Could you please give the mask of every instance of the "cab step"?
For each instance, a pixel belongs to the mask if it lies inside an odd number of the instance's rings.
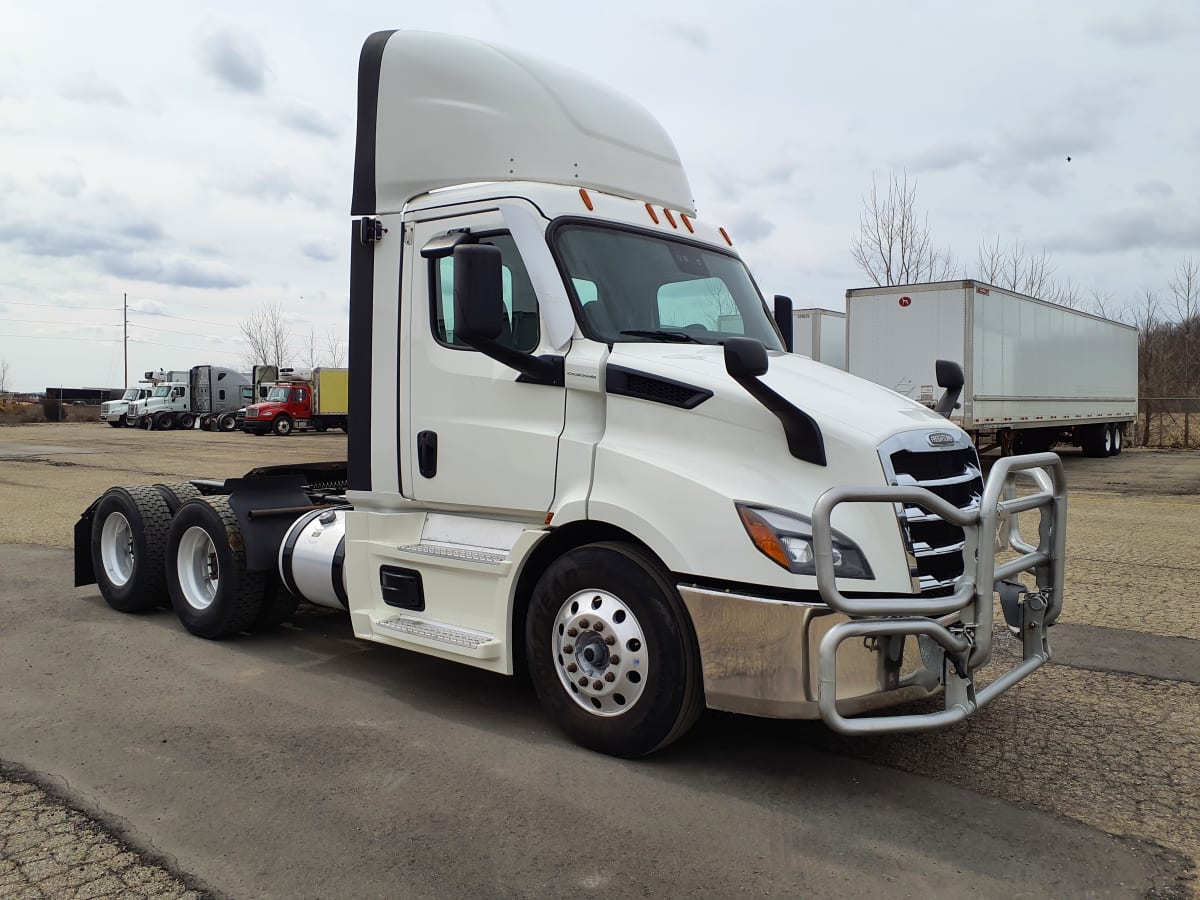
[[[491,634],[450,624],[438,622],[407,615],[397,615],[375,622],[376,627],[406,641],[428,647],[480,659],[493,659],[499,657],[503,644]]]

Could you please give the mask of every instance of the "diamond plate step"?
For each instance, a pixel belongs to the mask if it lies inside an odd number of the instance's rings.
[[[499,655],[501,643],[491,634],[444,623],[430,621],[410,616],[399,615],[378,621],[374,625],[404,638],[427,646],[438,647],[480,658],[492,658]]]
[[[445,559],[474,562],[492,565],[500,565],[508,561],[506,552],[479,548],[471,548],[427,543],[399,546],[398,551],[406,553],[418,554]]]

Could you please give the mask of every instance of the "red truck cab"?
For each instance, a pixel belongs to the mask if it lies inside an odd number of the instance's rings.
[[[279,384],[271,388],[264,401],[247,407],[243,428],[245,432],[261,435],[273,431],[276,435],[285,436],[295,431],[297,420],[305,424],[300,427],[305,427],[312,417],[312,388],[307,382],[306,383]]]

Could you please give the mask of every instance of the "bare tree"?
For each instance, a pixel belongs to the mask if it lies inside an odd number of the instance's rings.
[[[1192,364],[1194,333],[1198,323],[1197,318],[1200,313],[1200,266],[1194,258],[1188,258],[1180,263],[1169,283],[1181,329],[1182,345],[1182,358],[1180,363],[1181,387],[1180,397],[1191,399],[1195,396],[1194,378],[1196,369]],[[1184,427],[1184,447],[1190,446],[1190,413],[1185,408]]]
[[[280,303],[268,303],[263,305],[240,322],[240,330],[247,344],[247,363],[251,365],[262,364],[280,367],[287,365],[291,360],[291,335],[286,311]]]
[[[10,367],[9,361],[6,359],[0,359],[0,395],[7,393],[7,383]]]
[[[1065,290],[1054,282],[1053,276],[1055,269],[1044,248],[1039,252],[1030,251],[1018,240],[1008,245],[1002,245],[998,234],[991,244],[986,241],[980,245],[977,256],[978,277],[992,284],[1024,294],[1071,306],[1077,305],[1080,298],[1068,279],[1065,285]]]
[[[345,343],[339,330],[331,325],[326,334],[326,351],[331,367],[339,368],[344,366],[346,357]]]
[[[309,334],[304,339],[302,351],[302,360],[305,365],[310,368],[318,368],[321,364],[321,357],[322,353],[318,346],[317,339],[314,327],[310,326]]]
[[[943,280],[954,277],[957,266],[950,251],[933,247],[927,213],[923,220],[919,220],[916,210],[917,179],[910,183],[905,170],[900,177],[891,172],[886,195],[881,195],[874,177],[870,194],[863,197],[864,207],[860,215],[860,231],[850,244],[852,257],[864,273],[876,285],[890,285]]]

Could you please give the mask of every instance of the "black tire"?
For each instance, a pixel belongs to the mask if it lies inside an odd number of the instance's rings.
[[[1106,427],[1102,424],[1082,426],[1080,439],[1083,456],[1093,458],[1101,458],[1107,456],[1107,444],[1108,436]]]
[[[565,553],[544,572],[534,589],[526,622],[526,651],[531,679],[545,712],[568,736],[585,747],[619,757],[641,757],[676,741],[692,726],[704,708],[700,654],[683,604],[664,567],[647,552],[628,543],[589,544]],[[607,639],[619,627],[628,630],[631,626],[646,638],[639,648],[621,636],[612,652],[621,659],[613,672],[595,635]],[[600,650],[600,667],[584,662],[583,654],[594,648]],[[576,677],[591,678],[581,691],[574,687]],[[572,621],[578,637],[558,627]],[[604,716],[590,709],[604,703],[608,708]],[[621,687],[636,694],[627,701]],[[610,608],[620,609],[620,618],[609,612]],[[583,650],[585,636],[594,643]],[[582,601],[578,611],[571,605]]]
[[[217,421],[217,427],[219,431],[226,432],[233,432],[236,428],[236,417],[232,414],[227,413],[219,417]]]
[[[123,427],[123,421],[111,420],[107,422],[110,426],[116,428]]]
[[[174,414],[164,412],[156,415],[154,419],[154,425],[155,429],[165,431],[174,429],[175,425]]]
[[[259,632],[273,629],[292,619],[301,600],[290,593],[282,583],[277,573],[268,573],[268,581],[263,604],[257,617],[250,627],[250,631]]]
[[[162,495],[172,515],[178,512],[181,506],[188,501],[202,496],[200,490],[190,483],[160,483],[152,486]]]
[[[191,413],[182,413],[177,416],[176,423],[176,427],[180,429],[187,430],[194,428],[195,422],[195,415]]]
[[[141,612],[161,604],[167,594],[164,564],[171,512],[161,494],[150,485],[110,488],[100,499],[93,514],[91,536],[91,557],[94,575],[101,594],[110,607],[121,612]],[[123,544],[126,548],[126,558],[119,552]],[[116,516],[124,518],[124,526],[117,520]]]
[[[155,426],[154,418],[148,414],[139,417],[135,425],[143,430],[153,430]]]
[[[172,522],[167,542],[166,580],[173,607],[184,627],[194,635],[207,639],[218,639],[249,630],[258,618],[264,603],[269,573],[248,571],[237,520],[225,496],[212,496],[190,501],[182,506]],[[204,594],[207,589],[213,590],[211,597]]]
[[[282,415],[276,418],[272,429],[275,435],[280,436],[286,436],[291,434],[293,430],[293,422],[290,416]]]
[[[1111,425],[1112,433],[1112,439],[1109,456],[1117,456],[1121,454],[1123,447],[1124,439],[1122,427],[1117,424]]]
[[[1017,453],[1037,453],[1049,451],[1054,442],[1054,432],[1048,429],[1028,429],[1017,432],[1015,447]]]

